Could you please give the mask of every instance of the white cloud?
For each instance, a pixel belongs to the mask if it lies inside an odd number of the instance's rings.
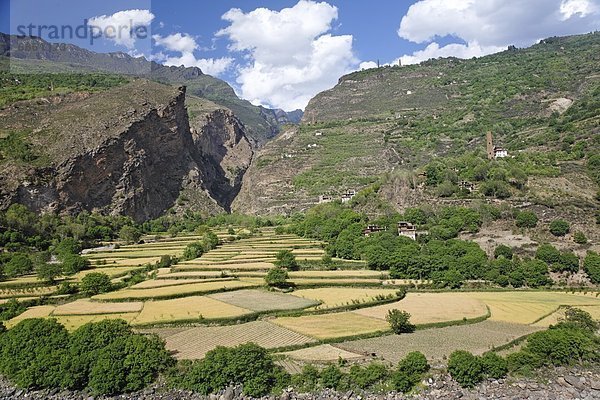
[[[149,10],[137,9],[120,11],[111,15],[104,15],[92,17],[87,21],[92,30],[92,34],[96,36],[100,36],[112,41],[116,44],[124,46],[130,50],[134,50],[137,38],[149,38],[148,28],[155,16]]]
[[[338,9],[326,3],[307,0],[301,0],[295,6],[276,11],[261,7],[245,14],[239,9],[231,9],[221,17],[231,24],[218,32],[217,36],[227,37],[231,42],[229,50],[243,53],[247,64],[238,68],[237,82],[240,86],[241,95],[256,104],[261,104],[289,110],[304,108],[310,99],[317,93],[334,85],[340,76],[352,70],[357,63],[352,50],[353,37],[349,35],[335,36],[331,34],[332,24],[338,17]]]
[[[205,73],[210,75],[217,76],[221,74],[231,67],[234,61],[231,57],[201,59],[197,59],[193,52],[199,47],[194,37],[186,34],[176,33],[163,37],[159,35],[154,35],[153,38],[157,45],[164,47],[167,51],[179,53],[179,56],[170,56],[166,55],[161,52],[155,54],[154,59],[168,66],[178,66],[182,65],[186,67],[198,67]]]
[[[599,0],[420,0],[411,6],[401,21],[398,33],[400,37],[416,43],[428,43],[427,48],[411,55],[400,58],[407,63],[422,61],[426,57],[455,56],[465,58],[484,55],[499,51],[509,45],[528,46],[545,37],[589,32],[597,29],[600,24]],[[450,36],[462,39],[467,44],[453,44],[441,47],[435,39]]]
[[[379,67],[378,66],[378,64],[376,62],[372,61],[364,61],[366,62],[361,62],[359,65],[359,70],[375,68]]]

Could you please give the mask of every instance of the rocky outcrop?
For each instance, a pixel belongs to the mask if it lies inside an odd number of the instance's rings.
[[[144,80],[138,80],[128,85],[80,100],[58,104],[49,108],[35,111],[38,119],[20,123],[33,129],[30,143],[50,161],[42,167],[32,168],[13,163],[0,166],[0,174],[8,184],[3,185],[0,201],[4,208],[13,202],[19,202],[36,211],[77,212],[84,210],[129,216],[138,221],[156,218],[175,205],[183,192],[195,199],[195,205],[190,208],[210,214],[227,210],[239,189],[242,177],[252,158],[252,147],[245,135],[243,125],[227,110],[215,110],[191,131],[185,102],[186,98],[185,87],[176,88]],[[17,114],[28,115],[32,112],[26,106],[3,112],[17,125]]]
[[[231,204],[240,190],[243,177],[253,158],[253,146],[245,134],[245,129],[242,123],[228,110],[218,109],[205,116],[201,125],[192,129],[193,142],[205,161],[205,173],[207,188],[211,195],[225,210],[229,211]]]

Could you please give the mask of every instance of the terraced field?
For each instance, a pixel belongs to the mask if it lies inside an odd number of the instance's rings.
[[[375,296],[392,296],[396,295],[397,289],[382,289],[351,287],[342,288],[334,287],[325,287],[327,288],[303,289],[294,291],[294,295],[300,297],[317,301],[321,303],[317,308],[320,309],[332,308],[359,303],[365,303],[375,301]]]
[[[317,341],[311,338],[265,321],[256,321],[249,323],[231,326],[205,327],[195,327],[173,334],[164,337],[167,349],[174,351],[177,358],[182,359],[195,359],[202,358],[209,351],[218,346],[234,346],[245,343],[252,342],[269,349],[289,346],[309,344]],[[153,330],[149,331],[160,335],[160,331]]]
[[[317,301],[310,300],[288,294],[269,292],[262,290],[237,290],[239,291],[226,292],[209,295],[211,298],[233,305],[246,308],[258,312],[263,311],[286,310],[292,310],[306,308],[317,305]]]
[[[379,319],[364,316],[349,312],[317,315],[311,315],[296,317],[283,317],[274,319],[272,322],[283,327],[307,336],[317,339],[332,339],[364,334],[387,331],[389,330],[389,324]]]

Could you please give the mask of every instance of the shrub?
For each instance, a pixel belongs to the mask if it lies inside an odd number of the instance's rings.
[[[80,286],[81,291],[85,294],[89,296],[97,295],[98,294],[108,292],[112,289],[112,285],[111,280],[109,276],[103,273],[99,272],[93,272],[84,276],[81,281]]]
[[[34,265],[32,260],[25,254],[20,254],[20,253],[12,256],[9,262],[4,265],[4,274],[9,277],[15,277],[26,274],[31,273],[33,270]]]
[[[341,370],[337,366],[332,364],[323,369],[320,374],[321,382],[322,387],[326,388],[335,389],[340,389],[341,385],[344,375]]]
[[[560,259],[558,264],[552,266],[552,271],[564,272],[568,272],[577,273],[579,270],[579,262],[580,262],[579,258],[576,254],[571,251],[563,251],[560,255]]]
[[[204,251],[204,247],[202,243],[198,242],[195,242],[188,244],[184,250],[183,257],[186,260],[192,260],[202,256],[202,255]]]
[[[354,365],[350,368],[349,377],[350,382],[361,389],[367,389],[377,384],[384,382],[388,378],[389,374],[388,368],[384,364],[374,362],[365,367],[364,368],[358,365]]]
[[[220,241],[217,235],[211,231],[207,231],[203,236],[202,241],[202,246],[204,251],[207,252],[217,247]]]
[[[587,237],[586,236],[583,232],[579,231],[576,231],[573,236],[573,239],[575,243],[582,245],[586,244],[588,241]]]
[[[534,212],[528,211],[522,211],[517,214],[515,221],[517,227],[524,228],[533,228],[537,226],[538,221],[538,217]]]
[[[560,262],[560,251],[550,244],[543,244],[538,247],[536,253],[535,258],[542,261],[546,262],[548,264],[552,264]]]
[[[174,361],[164,347],[164,343],[156,336],[129,335],[115,340],[110,344],[99,351],[97,359],[91,370],[89,377],[89,386],[95,393],[108,395],[139,390],[151,383],[156,377],[158,373],[173,365]]]
[[[540,332],[536,332],[528,337],[526,346],[526,350],[536,356],[546,364],[557,365],[567,365],[577,361],[589,359],[593,355],[595,346],[594,345],[594,339],[587,333],[579,329],[567,329],[555,328]]]
[[[319,371],[312,365],[308,364],[303,367],[301,373],[297,374],[292,377],[292,383],[295,388],[299,391],[304,392],[309,392],[313,391],[317,388],[319,380]]]
[[[38,279],[51,283],[54,283],[55,279],[62,274],[62,268],[60,264],[52,263],[40,263],[36,268],[36,272]]]
[[[569,234],[570,227],[569,223],[563,220],[559,219],[558,219],[551,222],[549,228],[550,232],[555,236],[565,236],[568,232]]]
[[[129,244],[137,243],[140,239],[142,234],[138,229],[134,227],[129,225],[124,225],[119,232],[119,238],[126,243]]]
[[[600,322],[593,319],[591,315],[587,312],[580,309],[571,307],[567,307],[565,311],[565,318],[556,326],[561,327],[574,328],[579,329],[593,333],[597,332],[600,327]]]
[[[508,371],[507,361],[503,358],[497,354],[493,352],[486,352],[481,358],[481,362],[483,369],[484,373],[490,378],[499,379],[504,377],[507,375]]]
[[[588,251],[584,260],[583,265],[584,270],[590,279],[592,283],[596,284],[600,284],[600,256],[597,252]]]
[[[26,319],[0,336],[0,372],[18,386],[28,388],[46,388],[59,387],[62,379],[61,361],[69,340],[68,333],[65,328],[53,319]]]
[[[513,256],[513,252],[512,248],[506,245],[500,244],[502,245],[497,246],[494,251],[494,256],[496,259],[500,257],[501,256],[505,257],[507,260],[511,260]]]
[[[231,383],[243,385],[243,393],[249,396],[259,397],[270,393],[273,388],[281,386],[282,380],[289,380],[289,375],[285,374],[280,367],[276,366],[270,354],[264,349],[252,343],[248,343],[232,348],[228,348],[220,346],[208,352],[204,359],[193,362],[187,372],[178,380],[177,384],[181,389],[192,390],[206,395],[223,389]]]
[[[484,370],[480,358],[466,351],[459,350],[452,353],[449,358],[448,365],[448,370],[453,379],[457,381],[462,387],[472,387],[481,382],[484,378]]]
[[[287,250],[280,250],[276,255],[277,260],[275,263],[276,266],[282,268],[286,268],[291,271],[298,270],[299,266],[296,260],[295,256],[291,251]]]
[[[286,270],[279,267],[275,267],[270,269],[265,277],[266,282],[269,286],[282,287],[287,286],[287,280],[289,276]]]
[[[11,319],[19,315],[28,309],[21,303],[14,298],[10,298],[6,303],[0,305],[0,320],[3,321]]]
[[[392,382],[395,389],[404,393],[408,392],[421,380],[423,376],[430,368],[424,355],[419,352],[412,352],[399,362],[398,367],[392,378]]]
[[[396,309],[393,309],[388,311],[386,318],[386,320],[390,325],[393,332],[397,334],[414,332],[416,327],[410,323],[410,313]]]
[[[77,254],[67,254],[62,257],[62,273],[65,275],[73,275],[80,271],[84,269],[89,265],[89,261],[85,258]]]
[[[539,357],[535,355],[530,352],[521,350],[517,352],[509,354],[506,359],[507,363],[508,370],[512,373],[523,375],[531,375],[534,369],[538,368],[541,364]]]

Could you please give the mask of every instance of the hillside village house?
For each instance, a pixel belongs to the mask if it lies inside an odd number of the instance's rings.
[[[387,228],[378,226],[379,225],[368,225],[366,229],[363,230],[363,235],[366,236],[370,236],[370,234],[385,231],[387,231]]]
[[[397,226],[398,228],[398,235],[407,237],[413,240],[416,240],[416,228],[412,223],[404,221],[400,221]]]
[[[320,195],[319,198],[319,204],[328,203],[330,203],[334,201],[334,199],[332,196],[328,195]]]
[[[495,146],[493,142],[493,137],[491,132],[488,132],[486,136],[486,146],[488,159],[491,160],[499,158],[503,158],[508,157],[508,151],[501,147]]]
[[[356,191],[354,190],[348,190],[346,193],[341,196],[341,199],[342,203],[347,203],[352,200],[352,198],[356,196]]]

